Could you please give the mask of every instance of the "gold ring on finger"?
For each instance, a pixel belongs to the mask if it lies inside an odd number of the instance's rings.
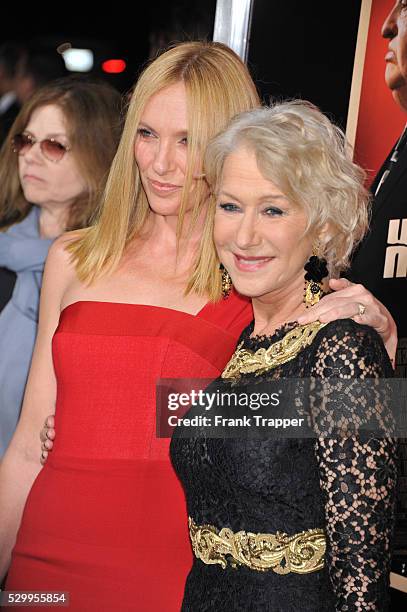
[[[366,306],[364,304],[360,303],[358,303],[358,312],[359,316],[365,315],[364,314],[366,310]]]

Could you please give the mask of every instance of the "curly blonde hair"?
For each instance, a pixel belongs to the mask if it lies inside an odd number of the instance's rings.
[[[320,255],[327,259],[330,276],[336,276],[349,265],[350,255],[367,231],[369,219],[369,193],[364,186],[365,172],[352,161],[351,152],[343,132],[328,119],[317,107],[306,101],[292,100],[238,114],[224,130],[213,139],[207,149],[205,161],[206,177],[212,189],[212,200],[209,213],[213,230],[216,193],[221,180],[225,160],[233,151],[242,146],[254,151],[259,169],[263,175],[277,185],[289,200],[299,205],[305,210],[308,221],[305,232],[317,237],[325,227],[329,228],[320,244]],[[208,277],[212,276],[211,297],[216,300],[220,293],[218,267],[212,236],[208,234],[203,239],[211,243],[211,258],[200,262]],[[201,245],[208,253],[210,248]]]

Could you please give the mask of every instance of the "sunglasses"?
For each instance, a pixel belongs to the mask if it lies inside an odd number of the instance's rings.
[[[52,138],[44,139],[40,141],[28,134],[21,133],[16,135],[12,138],[12,142],[13,152],[14,152],[20,155],[25,155],[35,143],[39,142],[41,151],[45,158],[52,162],[59,162],[70,149],[69,147]]]

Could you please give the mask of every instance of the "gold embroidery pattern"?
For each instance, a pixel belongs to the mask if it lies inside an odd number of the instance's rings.
[[[322,323],[317,321],[300,326],[300,324],[290,331],[280,340],[272,344],[267,348],[261,348],[254,352],[248,349],[242,348],[243,342],[239,345],[226,366],[221,376],[225,379],[239,379],[242,374],[254,373],[258,375],[283,364],[295,358],[300,351],[311,344],[319,330],[323,328],[327,323]]]
[[[324,556],[326,548],[326,541],[324,533],[321,529],[313,529],[290,536],[284,533],[268,534],[241,531],[234,533],[230,528],[223,528],[219,531],[214,527],[210,525],[197,526],[190,516],[188,520],[191,541],[195,556],[206,564],[220,564],[224,570],[229,562],[232,567],[245,566],[251,569],[263,572],[271,570],[276,573],[282,575],[290,573],[304,574],[320,570],[324,565]]]

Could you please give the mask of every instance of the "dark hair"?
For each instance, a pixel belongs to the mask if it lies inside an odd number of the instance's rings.
[[[0,45],[0,63],[4,71],[7,78],[12,79],[16,76],[20,68],[22,60],[26,58],[26,50],[24,46],[19,43],[11,41],[9,41]]]
[[[21,78],[30,77],[33,81],[36,88],[44,85],[56,79],[64,77],[68,75],[62,55],[57,52],[53,49],[44,47],[27,47],[27,52],[21,64],[18,76]]]

